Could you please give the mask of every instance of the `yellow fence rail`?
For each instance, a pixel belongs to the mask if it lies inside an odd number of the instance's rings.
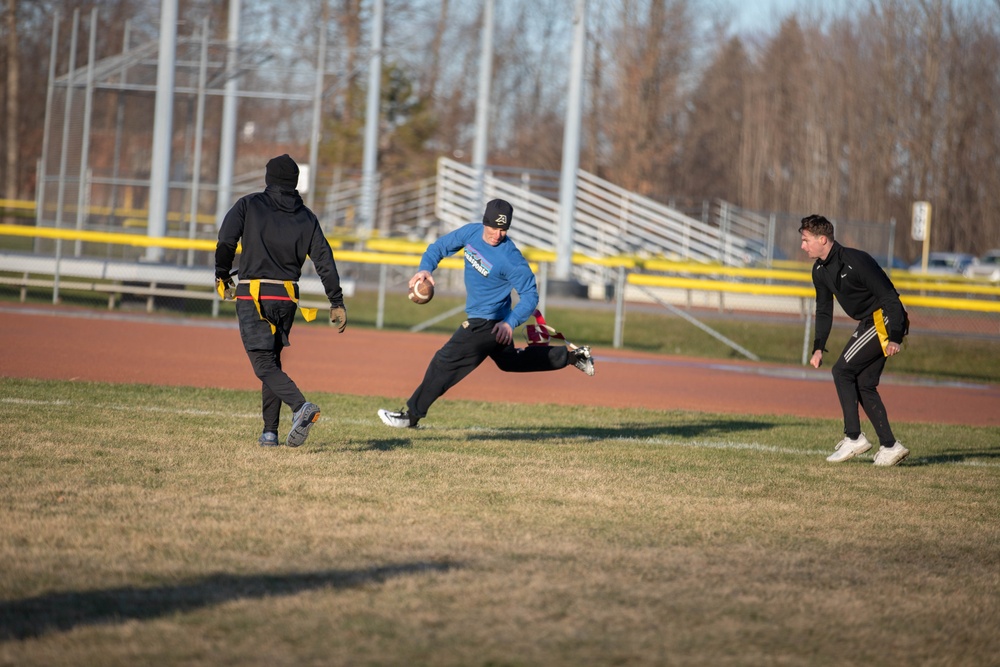
[[[648,258],[619,256],[599,259],[576,255],[573,263],[605,266],[628,271],[626,284],[651,288],[670,288],[696,291],[806,298],[813,297],[809,264],[801,263],[802,268],[745,268]],[[907,273],[895,281],[903,302],[911,306],[1000,314],[1000,287],[972,281],[941,280],[941,277]],[[171,237],[158,237],[116,232],[98,232],[65,228],[42,228],[26,225],[0,224],[0,236],[32,237],[140,247],[155,247],[182,250],[215,251],[216,241]],[[366,250],[343,249],[345,238],[329,237],[331,244],[337,250],[338,261],[380,265],[417,266],[426,244],[396,239],[373,239],[365,242]],[[553,263],[557,257],[553,252],[528,248],[524,253],[535,269],[539,263]],[[996,301],[982,298],[931,296],[924,292],[938,292],[993,297]],[[456,256],[442,260],[442,268],[457,269],[463,266],[461,258]],[[0,208],[10,204],[12,200],[0,200]]]
[[[722,281],[700,278],[689,278],[640,274],[632,274],[627,277],[628,284],[650,287],[673,288],[714,292],[752,294],[764,296],[786,296],[810,298],[816,294],[811,287],[799,287],[787,285],[773,285]],[[903,293],[899,296],[905,305],[954,310],[963,310],[988,313],[1000,313],[1000,301],[990,301],[978,299],[938,297]],[[1000,289],[993,288],[993,294],[1000,296]]]

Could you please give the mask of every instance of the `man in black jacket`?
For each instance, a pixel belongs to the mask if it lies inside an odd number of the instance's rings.
[[[299,170],[293,159],[284,153],[266,164],[265,191],[241,197],[226,215],[220,228],[216,253],[216,285],[221,297],[235,298],[241,338],[255,374],[261,380],[263,429],[259,444],[266,447],[279,446],[278,432],[281,403],[287,404],[292,409],[292,425],[286,441],[289,447],[297,447],[304,443],[311,427],[320,417],[320,408],[306,399],[281,366],[281,351],[287,344],[299,298],[298,281],[307,255],[311,258],[330,302],[330,318],[341,334],[346,329],[347,317],[339,275],[331,249],[313,212],[305,206],[296,189]],[[238,286],[234,286],[231,276],[236,249],[242,239]],[[301,309],[308,322],[315,317],[315,309]]]
[[[869,450],[872,445],[861,431],[858,409],[859,402],[871,422],[881,445],[873,460],[876,466],[893,466],[905,459],[910,453],[893,435],[877,386],[887,358],[900,352],[903,339],[908,332],[908,318],[892,282],[871,256],[860,250],[845,247],[835,241],[833,225],[823,216],[811,215],[801,220],[801,247],[815,262],[812,273],[816,296],[816,336],[810,363],[815,369],[820,367],[832,325],[834,295],[846,314],[860,323],[833,368],[832,373],[844,416],[845,436],[826,461],[842,462]]]

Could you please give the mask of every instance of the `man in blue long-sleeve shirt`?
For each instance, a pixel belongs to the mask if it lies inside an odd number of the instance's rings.
[[[816,334],[810,364],[817,369],[821,366],[826,343],[832,327],[834,296],[846,314],[860,323],[831,371],[844,416],[844,437],[826,461],[842,462],[869,450],[872,445],[862,433],[858,411],[859,403],[869,418],[881,445],[873,460],[876,466],[893,466],[905,459],[910,453],[894,436],[882,401],[877,389],[887,358],[900,352],[903,339],[908,332],[908,317],[892,282],[871,256],[860,250],[843,246],[835,240],[833,224],[821,215],[811,215],[801,220],[801,248],[815,261],[812,273],[816,296]]]
[[[482,224],[471,223],[449,233],[429,245],[422,257],[418,270],[409,281],[409,287],[424,279],[435,285],[432,273],[443,259],[463,249],[467,319],[432,359],[420,384],[409,399],[405,408],[397,412],[378,410],[379,417],[386,425],[400,428],[415,427],[436,400],[489,357],[504,372],[533,372],[559,370],[571,364],[589,375],[594,375],[594,362],[588,346],[578,348],[537,346],[518,349],[513,345],[513,331],[532,316],[538,303],[538,294],[534,276],[528,263],[514,243],[506,236],[514,214],[512,206],[504,200],[496,199],[487,203]],[[512,308],[512,289],[520,296],[517,305]]]

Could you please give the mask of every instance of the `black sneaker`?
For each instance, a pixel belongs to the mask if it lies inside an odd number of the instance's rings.
[[[388,426],[396,428],[416,428],[419,419],[410,415],[406,409],[402,409],[396,412],[392,412],[384,409],[378,409],[378,415],[382,422]]]
[[[290,447],[297,447],[302,445],[306,441],[311,427],[320,418],[320,411],[319,407],[312,403],[306,402],[299,410],[293,413],[293,417],[292,426],[287,439],[287,445]]]
[[[589,346],[582,346],[570,352],[571,360],[574,366],[589,376],[595,376],[594,361]]]

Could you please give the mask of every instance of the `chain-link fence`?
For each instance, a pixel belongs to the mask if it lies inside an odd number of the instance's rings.
[[[128,29],[120,54],[99,60],[94,58],[94,43],[104,37],[97,33],[96,9],[89,22],[75,14],[69,26],[55,22],[52,43],[69,38],[73,44],[61,62],[55,56],[61,49],[52,48],[42,154],[38,164],[36,222],[39,227],[157,235],[162,223],[164,237],[195,239],[214,239],[221,214],[240,196],[263,188],[264,167],[269,158],[286,152],[293,155],[303,168],[302,194],[315,209],[335,208],[328,227],[354,217],[360,195],[328,195],[328,189],[350,191],[357,174],[315,173],[307,162],[315,156],[321,121],[315,112],[320,99],[346,83],[347,75],[338,66],[338,51],[324,48],[325,60],[320,63],[317,48],[293,49],[266,43],[233,45],[212,37],[208,22],[177,36],[171,104],[172,127],[160,131],[155,127],[159,44],[155,42],[130,43]],[[165,175],[167,220],[154,220],[149,208],[153,188],[160,186],[153,163],[154,132],[168,132],[169,160]],[[187,251],[156,259],[191,266],[208,265],[212,257],[200,251]],[[136,249],[123,245],[100,248],[108,259],[136,260]],[[95,250],[79,240],[59,251],[74,256],[86,256]],[[90,42],[89,58],[77,60],[77,42]],[[54,252],[55,243],[39,238],[37,253]],[[223,136],[235,136],[234,146],[226,147]],[[226,117],[236,118],[228,128]]]

